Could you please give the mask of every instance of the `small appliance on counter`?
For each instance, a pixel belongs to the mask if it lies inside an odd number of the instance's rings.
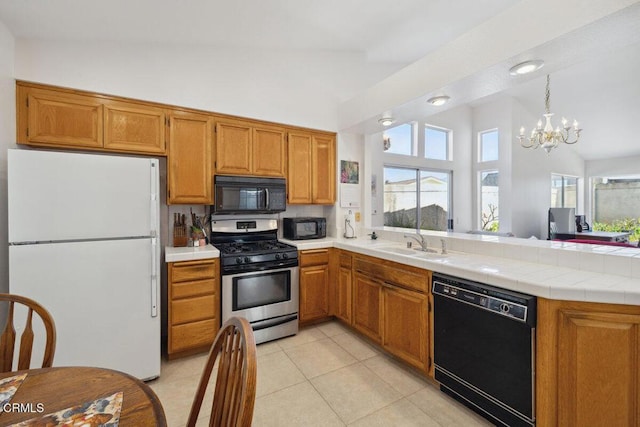
[[[326,237],[326,218],[320,217],[293,217],[291,218],[283,218],[283,237],[287,239],[294,240],[319,239]]]
[[[575,218],[576,226],[576,230],[577,232],[581,232],[590,231],[590,226],[586,221],[585,215],[576,215]]]

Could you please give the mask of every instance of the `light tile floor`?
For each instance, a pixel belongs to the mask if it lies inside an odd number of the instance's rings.
[[[328,322],[302,329],[296,336],[258,345],[258,374],[253,426],[489,426],[490,423],[438,390],[434,385],[368,344],[354,333],[337,322]],[[171,361],[163,361],[160,378],[148,383],[160,398],[170,427],[181,427],[185,425],[193,397],[206,359],[206,354]],[[198,425],[207,425],[211,399],[204,402]]]

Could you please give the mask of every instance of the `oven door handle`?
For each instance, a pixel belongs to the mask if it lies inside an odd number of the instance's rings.
[[[252,329],[256,331],[276,326],[284,324],[292,321],[298,319],[298,314],[296,313],[294,314],[288,315],[262,321],[251,323]]]

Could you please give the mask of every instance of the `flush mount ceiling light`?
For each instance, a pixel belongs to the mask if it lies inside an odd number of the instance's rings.
[[[545,62],[542,60],[529,60],[531,61],[526,61],[518,64],[510,68],[509,73],[513,76],[517,76],[531,73],[543,67]]]
[[[570,142],[570,135],[572,128],[568,123],[568,119],[562,118],[562,127],[558,126],[554,129],[551,123],[551,119],[553,115],[550,111],[550,78],[548,74],[546,80],[545,103],[545,114],[543,114],[545,121],[544,128],[542,120],[539,120],[536,127],[532,130],[529,137],[525,136],[525,127],[520,127],[520,133],[517,137],[522,147],[535,149],[542,147],[548,153],[560,143],[571,144],[575,144],[579,139],[582,130],[576,120],[573,121],[573,132],[575,136],[574,140]]]
[[[396,121],[392,118],[388,117],[384,117],[378,120],[378,121],[382,126],[387,127],[394,123]]]
[[[444,95],[440,95],[442,96],[436,96],[431,98],[427,100],[427,102],[435,106],[441,106],[448,102],[450,98],[451,97]]]

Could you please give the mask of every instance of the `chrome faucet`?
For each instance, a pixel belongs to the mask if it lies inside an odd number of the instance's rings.
[[[416,235],[410,235],[404,234],[405,239],[406,238],[410,238],[416,240],[420,245],[422,251],[428,251],[427,246],[427,242],[423,235],[418,232],[417,231]]]
[[[446,242],[445,239],[440,239],[441,243],[441,254],[447,254]]]

